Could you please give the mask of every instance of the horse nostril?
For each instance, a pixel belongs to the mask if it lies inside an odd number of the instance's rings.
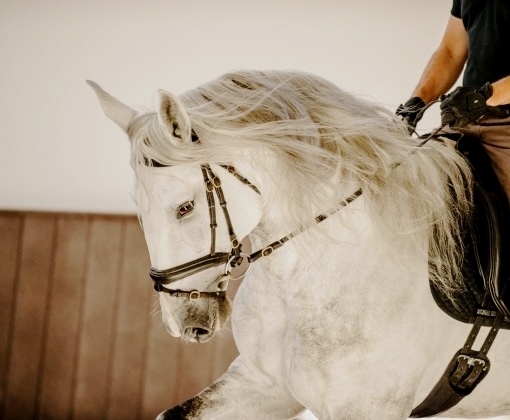
[[[198,327],[188,327],[184,329],[184,337],[190,340],[204,341],[204,339],[208,339],[209,338],[211,333],[209,329]]]
[[[210,333],[209,332],[207,329],[199,328],[193,328],[193,331],[194,335],[199,336],[204,336]]]

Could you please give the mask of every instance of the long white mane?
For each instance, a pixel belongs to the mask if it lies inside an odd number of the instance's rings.
[[[132,163],[135,171],[151,159],[166,165],[178,165],[184,162],[233,164],[249,157],[263,180],[271,180],[262,185],[264,211],[269,211],[276,206],[281,210],[282,224],[290,229],[309,223],[317,214],[317,210],[327,211],[333,208],[354,191],[361,187],[367,210],[387,234],[400,235],[408,247],[416,246],[417,235],[429,234],[430,277],[447,291],[457,288],[463,251],[461,236],[462,225],[470,211],[471,174],[467,164],[455,151],[441,143],[432,141],[420,148],[411,140],[401,122],[397,121],[389,111],[373,103],[356,98],[317,76],[299,72],[269,71],[244,71],[224,75],[180,96],[201,143],[178,148],[171,144],[155,113],[141,114],[132,121],[128,131],[132,142]]]

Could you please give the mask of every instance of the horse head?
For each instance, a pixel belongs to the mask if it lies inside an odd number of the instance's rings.
[[[188,156],[200,147],[200,141],[192,126],[185,108],[178,97],[164,91],[159,91],[159,111],[155,113],[138,113],[107,93],[97,83],[89,82],[96,93],[106,115],[129,135],[132,152],[132,163],[137,179],[134,196],[138,207],[140,221],[144,232],[152,267],[150,273],[159,296],[163,322],[170,334],[187,341],[202,342],[208,341],[228,320],[232,311],[232,305],[225,292],[232,275],[232,268],[240,264],[245,256],[241,249],[241,239],[248,235],[259,222],[261,201],[256,187],[239,173],[228,161],[223,165],[186,160],[169,163],[158,147],[177,152],[186,149]]]

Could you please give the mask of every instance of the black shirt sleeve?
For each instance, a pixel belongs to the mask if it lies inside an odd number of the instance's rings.
[[[453,0],[453,2],[451,10],[451,15],[458,18],[461,18],[461,0]]]

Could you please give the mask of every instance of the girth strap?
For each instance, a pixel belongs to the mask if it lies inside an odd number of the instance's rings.
[[[410,418],[432,417],[449,409],[456,405],[466,396],[470,394],[489,372],[490,364],[487,354],[498,332],[504,317],[501,312],[487,309],[491,299],[488,291],[482,304],[482,308],[477,311],[477,318],[463,348],[456,353],[439,381],[423,402],[412,411]],[[473,345],[480,331],[483,321],[483,317],[495,315],[491,328],[480,350],[472,350]]]

